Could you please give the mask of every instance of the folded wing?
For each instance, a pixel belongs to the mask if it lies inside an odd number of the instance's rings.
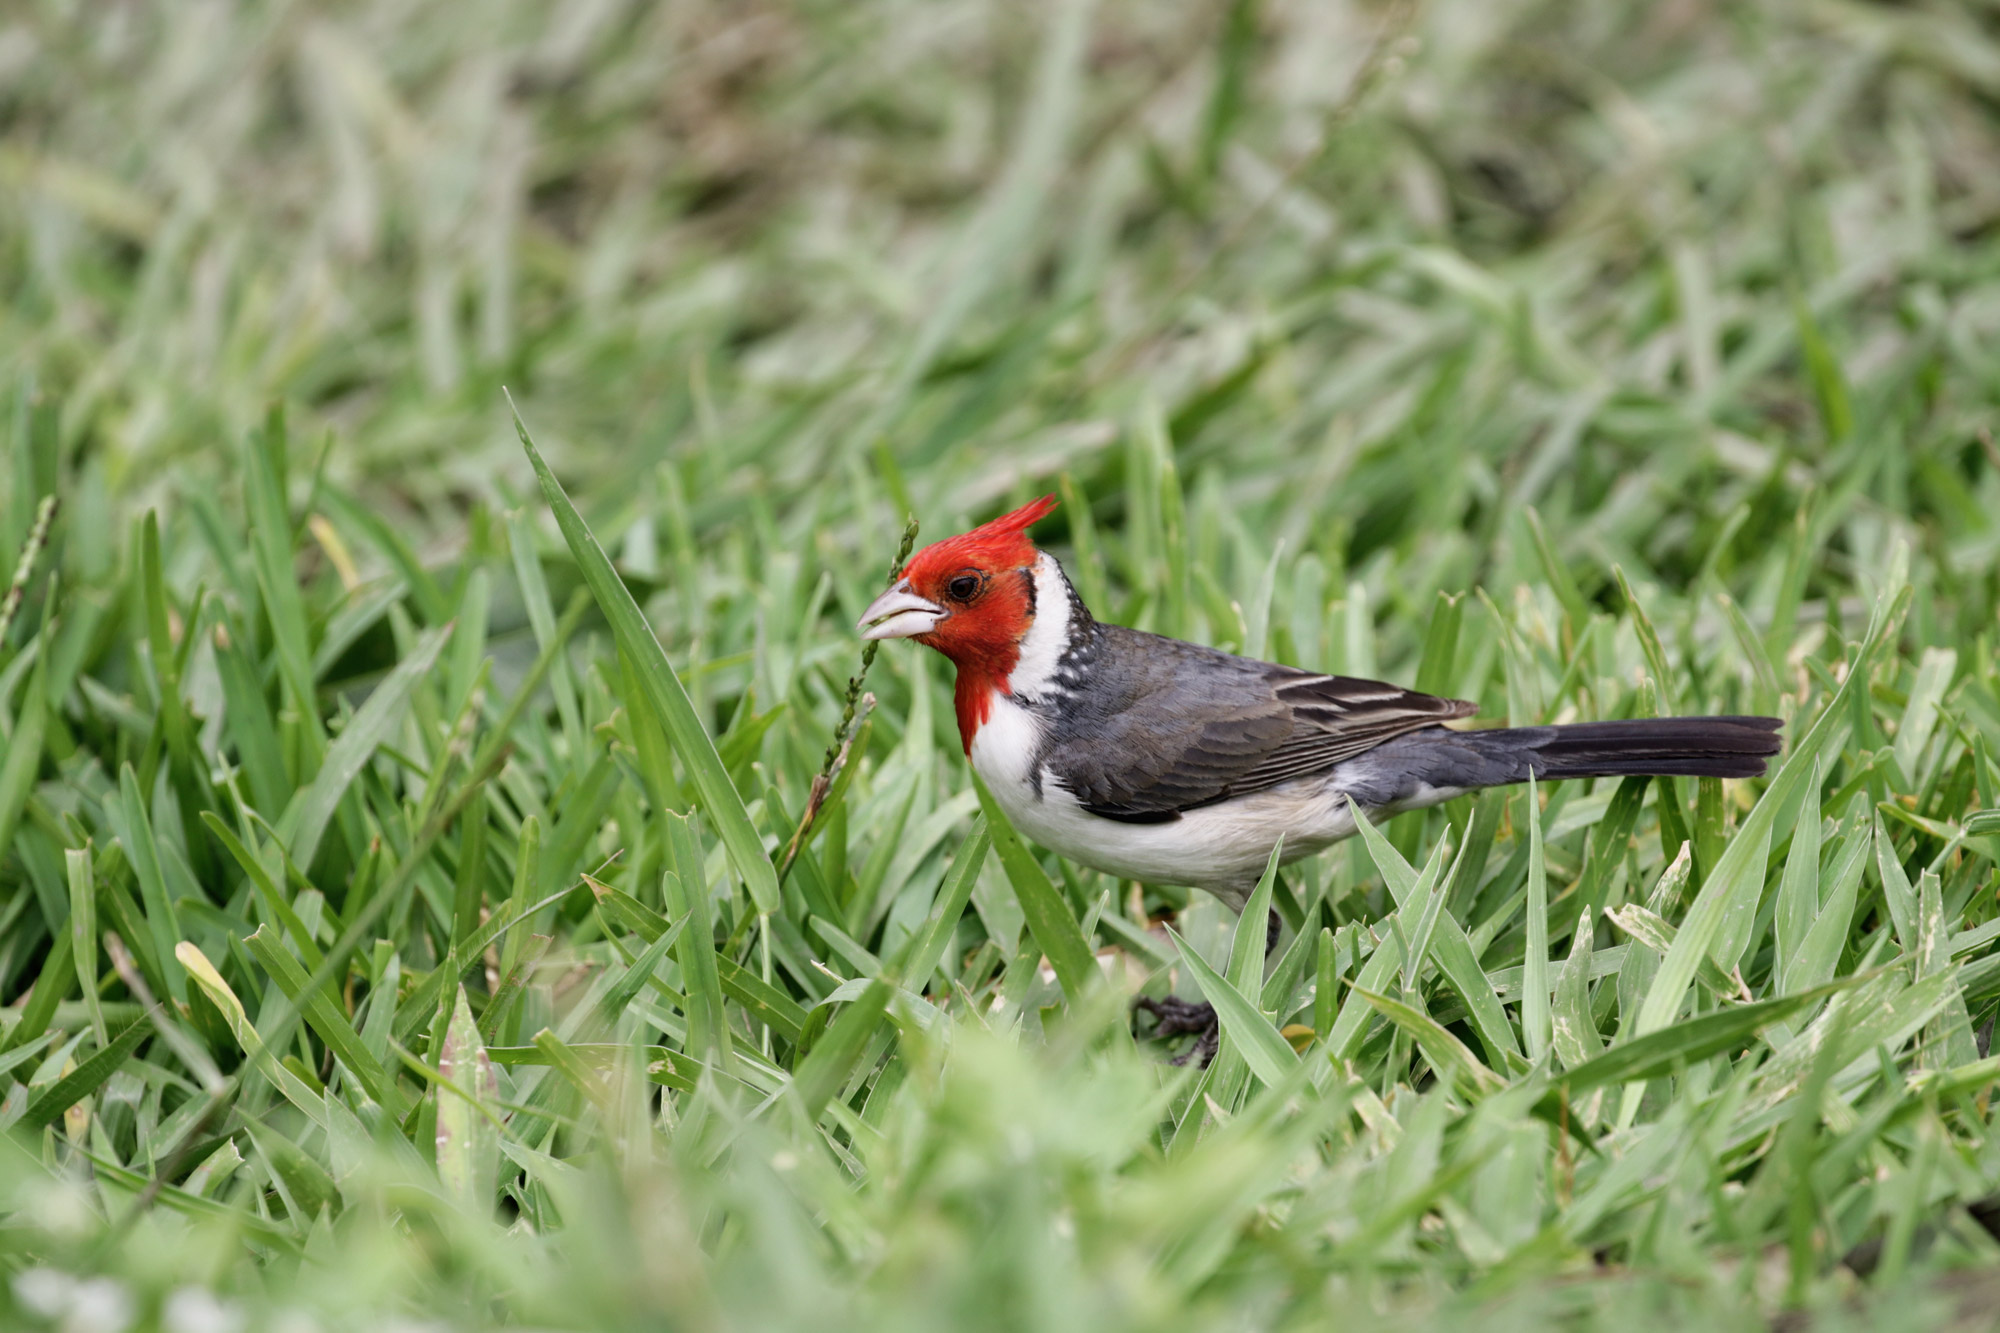
[[[1042,763],[1092,814],[1127,822],[1166,822],[1187,811],[1325,771],[1396,736],[1473,714],[1476,705],[1407,690],[1382,682],[1307,672],[1106,625],[1101,632],[1131,638],[1103,659],[1121,664],[1118,678],[1095,672],[1091,687],[1068,702],[1063,732],[1043,754]]]

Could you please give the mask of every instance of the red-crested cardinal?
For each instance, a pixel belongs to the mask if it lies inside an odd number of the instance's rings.
[[[968,759],[1020,833],[1079,863],[1125,879],[1200,887],[1241,911],[1281,834],[1285,862],[1312,855],[1357,830],[1349,799],[1373,817],[1434,805],[1469,791],[1528,780],[1639,775],[1738,777],[1758,776],[1779,747],[1777,718],[1739,716],[1679,717],[1463,731],[1441,725],[1474,714],[1475,705],[1374,682],[1273,664],[1095,620],[1052,555],[1035,548],[1026,530],[1056,506],[1045,497],[968,532],[930,545],[909,559],[896,582],[867,608],[858,627],[866,639],[915,638],[956,664],[956,716]]]
[[[1686,717],[1463,731],[1442,724],[1472,715],[1477,706],[1380,683],[1272,664],[1095,620],[1052,555],[1035,548],[1026,530],[1055,506],[1047,496],[983,526],[924,548],[863,614],[859,627],[865,639],[915,638],[956,664],[955,708],[965,752],[1017,830],[1074,861],[1122,878],[1202,888],[1241,912],[1280,836],[1288,863],[1355,833],[1354,806],[1375,818],[1436,804],[1473,790],[1525,781],[1607,776],[1757,776],[1779,748],[1777,719],[1739,716]],[[1214,1010],[1170,997],[1138,1001],[1158,1018],[1155,1036],[1197,1033],[1197,1042],[1175,1062],[1212,1057],[1219,1037]],[[1278,938],[1275,911],[1266,948]]]

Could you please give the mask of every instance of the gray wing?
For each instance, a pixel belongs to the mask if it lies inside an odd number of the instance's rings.
[[[1165,822],[1189,810],[1321,772],[1400,735],[1473,714],[1477,706],[1363,679],[1318,674],[1235,656],[1139,632],[1106,626],[1100,630],[1127,640],[1101,658],[1091,686],[1070,701],[1064,734],[1044,751],[1041,762],[1093,814],[1130,822]]]

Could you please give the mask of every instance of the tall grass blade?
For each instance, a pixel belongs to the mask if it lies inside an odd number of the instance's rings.
[[[312,784],[293,797],[277,827],[291,859],[303,869],[310,870],[327,827],[365,765],[400,727],[415,690],[428,677],[450,633],[447,626],[426,631],[399,664],[374,691],[327,750]]]
[[[760,912],[775,912],[781,903],[775,869],[710,738],[697,717],[691,700],[625,585],[542,458],[517,412],[513,423],[564,536],[623,651],[632,658],[651,705],[692,778],[703,806]]]
[[[1548,889],[1537,784],[1530,774],[1525,801],[1529,843],[1527,878],[1526,935],[1521,1016],[1524,1048],[1530,1061],[1541,1061],[1552,1042],[1551,985],[1549,974]]]
[[[480,1103],[490,1103],[498,1094],[497,1078],[462,986],[458,990],[440,1054],[438,1076],[452,1087],[437,1091],[436,1158],[439,1178],[445,1189],[465,1207],[481,1215],[491,1208],[495,1194],[500,1155],[500,1132]]]
[[[1634,1030],[1641,1035],[1666,1027],[1677,1016],[1701,958],[1708,956],[1735,897],[1761,891],[1764,858],[1778,811],[1784,808],[1816,770],[1821,755],[1837,730],[1846,724],[1845,704],[1857,680],[1867,680],[1875,653],[1900,621],[1911,596],[1907,585],[1888,589],[1861,644],[1856,649],[1845,680],[1805,737],[1799,740],[1699,891],[1643,1003]],[[1620,1127],[1630,1125],[1638,1110],[1636,1088],[1628,1091],[1619,1114]],[[1717,959],[1718,966],[1734,967],[1736,959]]]
[[[1471,1013],[1473,1023],[1490,1060],[1498,1065],[1507,1053],[1519,1054],[1520,1048],[1503,1009],[1475,955],[1471,941],[1460,922],[1446,909],[1435,918],[1430,953]],[[1417,897],[1418,874],[1356,804],[1349,802],[1359,836],[1401,910],[1414,902],[1422,911],[1422,900]],[[1470,838],[1460,849],[1463,856],[1473,851],[1475,841]]]
[[[976,775],[972,778],[984,813],[988,833],[1038,947],[1048,959],[1067,997],[1076,1002],[1095,984],[1098,976],[1095,958],[1070,907],[999,808]]]
[[[1299,1062],[1297,1054],[1253,1002],[1218,973],[1177,932],[1169,932],[1180,954],[1181,960],[1218,1016],[1223,1032],[1242,1057],[1245,1066],[1267,1087],[1279,1087]]]

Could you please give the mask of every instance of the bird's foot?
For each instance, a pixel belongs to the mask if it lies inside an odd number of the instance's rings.
[[[1150,1013],[1157,1019],[1153,1037],[1164,1039],[1191,1033],[1197,1037],[1191,1049],[1171,1059],[1173,1065],[1186,1065],[1192,1061],[1205,1068],[1218,1050],[1219,1038],[1219,1021],[1212,1004],[1192,1002],[1170,995],[1163,998],[1141,997],[1135,1007]]]

